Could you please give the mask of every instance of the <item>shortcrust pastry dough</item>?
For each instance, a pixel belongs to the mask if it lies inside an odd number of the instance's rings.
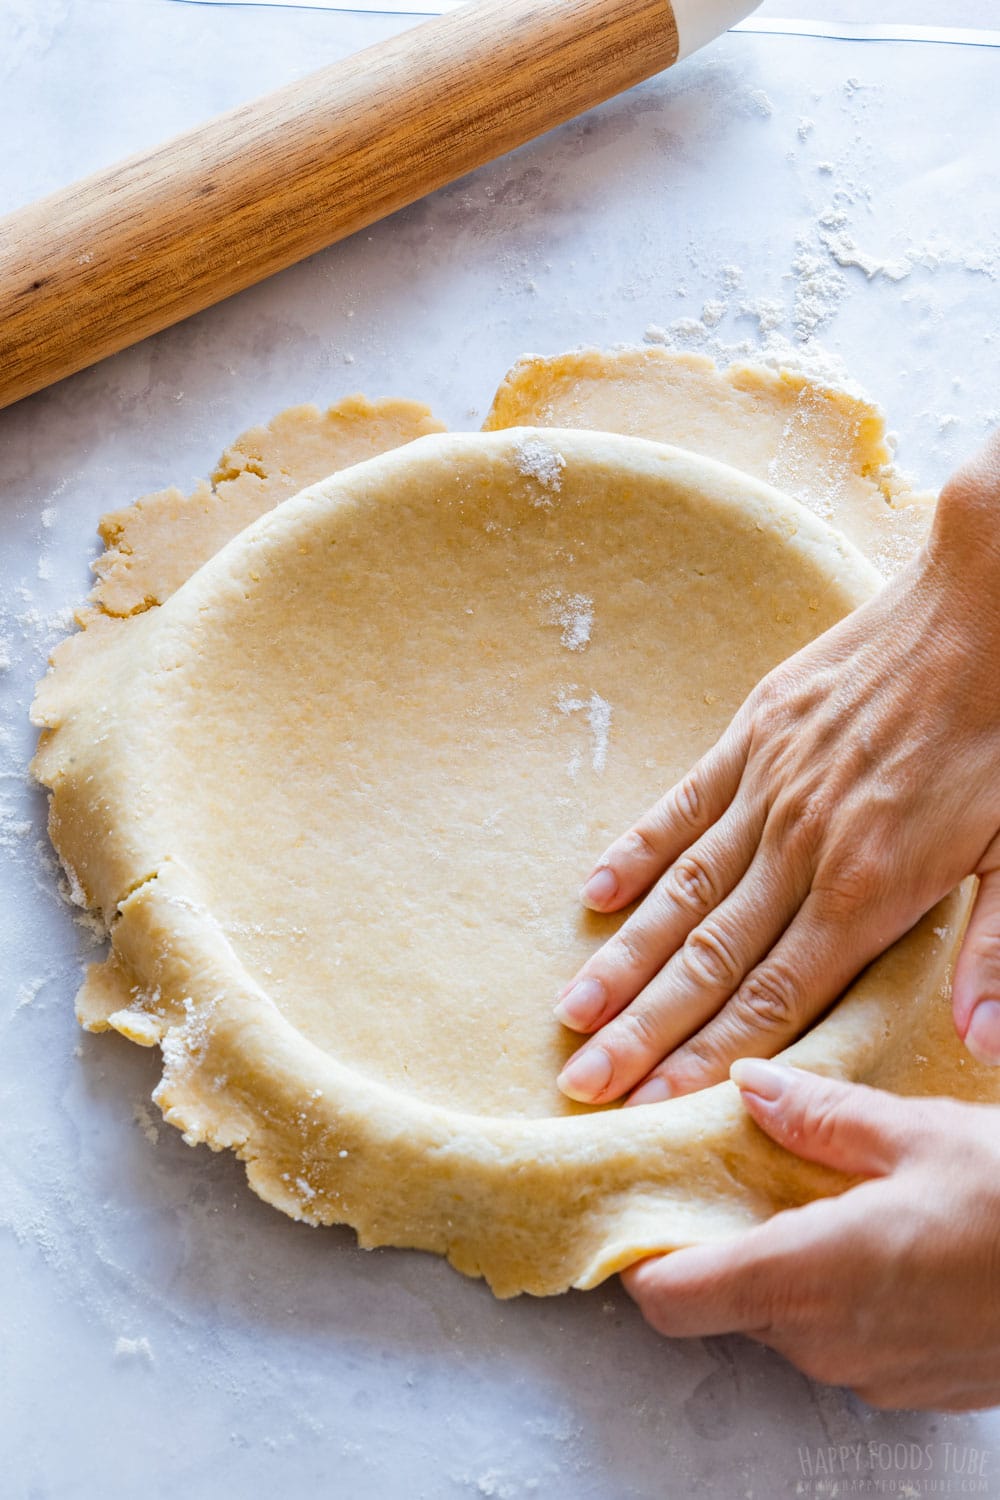
[[[591,1286],[643,1253],[736,1232],[781,1208],[842,1187],[843,1179],[780,1151],[747,1121],[732,1084],[636,1111],[589,1110],[562,1097],[553,1077],[576,1042],[551,1017],[554,992],[617,923],[582,912],[575,893],[592,857],[713,741],[759,676],[871,594],[925,534],[932,507],[894,475],[879,413],[861,401],[784,372],[715,369],[704,359],[641,351],[522,360],[500,388],[484,434],[444,434],[424,407],[352,398],[325,414],[299,407],[243,437],[191,497],[168,489],[101,523],[107,547],[92,600],[38,690],[36,775],[52,790],[50,828],[77,900],[101,914],[111,933],[111,957],[90,969],[77,1003],[82,1024],[163,1048],[164,1075],[153,1096],[189,1141],[236,1149],[258,1194],[298,1219],[352,1224],[361,1242],[433,1249],[504,1295]],[[871,967],[823,1021],[784,1055],[803,1066],[906,1091],[994,1098],[997,1082],[966,1055],[951,1029],[946,979],[970,895],[963,887]],[[797,492],[819,515],[772,489],[768,479]]]

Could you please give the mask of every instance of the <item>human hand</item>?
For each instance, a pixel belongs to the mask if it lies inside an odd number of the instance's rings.
[[[646,895],[615,936],[590,958],[561,996],[555,1015],[572,1030],[598,1034],[573,1055],[558,1079],[563,1092],[580,1101],[644,1103],[694,1091],[725,1078],[730,1063],[742,1055],[770,1056],[793,1041],[865,967],[965,877],[976,872],[982,881],[953,981],[954,1013],[959,1033],[977,1058],[1000,1064],[1000,443],[999,439],[941,492],[931,540],[909,567],[876,597],[774,670],[751,693],[726,733],[696,766],[603,855],[584,888],[583,900],[596,911],[613,912]]]
[[[1000,1108],[941,1099],[912,1099],[827,1079],[774,1063],[747,1060],[732,1069],[744,1103],[758,1125],[796,1155],[869,1179],[841,1194],[783,1212],[741,1236],[648,1259],[623,1272],[622,1281],[652,1327],[673,1338],[740,1332],[775,1349],[812,1379],[848,1387],[873,1406],[964,1411],[1000,1403]]]

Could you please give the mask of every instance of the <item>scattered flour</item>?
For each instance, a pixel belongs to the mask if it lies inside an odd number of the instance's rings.
[[[582,651],[589,644],[594,621],[593,599],[581,593],[565,594],[561,590],[549,589],[541,596],[547,608],[547,622],[561,627],[561,644],[569,650]]]
[[[602,773],[606,767],[609,744],[612,713],[611,705],[594,690],[588,699],[571,696],[574,689],[560,690],[557,700],[557,706],[560,712],[567,715],[586,711],[588,726],[592,736],[591,766],[595,772]],[[580,767],[580,759],[575,755],[569,765],[570,774],[574,779]]]
[[[19,986],[13,1006],[12,1016],[18,1011],[22,1011],[29,1005],[33,1005],[46,982],[46,974],[37,980],[28,980]]]
[[[558,493],[561,488],[562,473],[566,466],[566,461],[563,455],[539,438],[533,437],[520,441],[515,449],[515,464],[518,472],[537,481],[543,489],[552,493]],[[541,499],[536,504],[551,504],[551,500]]]
[[[132,1116],[135,1123],[140,1128],[145,1139],[152,1145],[158,1144],[159,1136],[159,1128],[153,1115],[148,1106],[143,1102],[139,1102],[133,1107]]]
[[[524,1480],[508,1481],[498,1469],[492,1468],[480,1474],[453,1472],[449,1477],[452,1483],[485,1500],[513,1500],[526,1493],[534,1493],[538,1487],[538,1480],[534,1478]]]
[[[741,305],[740,316],[753,318],[757,321],[760,334],[765,337],[774,330],[781,326],[785,319],[785,306],[779,299],[762,298],[754,302]]]
[[[679,344],[686,345],[704,343],[708,337],[713,324],[706,324],[703,318],[684,317],[673,321],[667,328],[657,324],[649,324],[644,331],[643,338],[646,343],[673,347]]]
[[[605,769],[607,759],[612,711],[610,704],[593,691],[588,706],[588,722],[594,741],[592,760],[592,768],[599,773]]]
[[[24,983],[18,989],[13,1010],[15,1012],[31,1005],[36,999],[46,982],[47,977],[43,976]]]
[[[207,1005],[199,1006],[189,997],[183,997],[185,1020],[181,1025],[170,1028],[162,1038],[163,1075],[152,1096],[154,1103],[159,1103],[158,1095],[171,1083],[184,1076],[203,1055],[210,1036],[212,1016],[218,1005],[220,997],[216,996]]]
[[[88,897],[74,868],[63,859],[63,878],[59,885],[59,894],[67,903],[85,910],[89,907]]]
[[[828,231],[820,234],[820,238],[837,265],[847,268],[857,267],[870,280],[880,275],[891,281],[898,282],[909,276],[913,268],[912,262],[905,256],[897,260],[885,260],[862,249],[850,235]]]
[[[154,1361],[153,1351],[149,1339],[143,1336],[132,1338],[120,1335],[116,1340],[114,1348],[114,1355],[116,1360],[137,1360],[151,1365]]]
[[[23,846],[23,842],[30,837],[33,831],[33,822],[22,815],[24,810],[19,801],[11,798],[5,791],[0,796],[0,847],[12,851],[16,851]],[[15,782],[21,780],[12,772],[9,778]]]
[[[907,236],[904,225],[894,225],[889,244],[876,248],[867,243],[862,221],[870,222],[876,195],[874,189],[845,160],[821,158],[813,164],[823,183],[823,195],[796,229],[784,279],[790,286],[786,297],[747,295],[744,269],[729,262],[716,271],[717,293],[703,300],[700,317],[684,316],[662,323],[650,321],[643,333],[644,343],[709,354],[721,364],[742,359],[794,369],[811,377],[859,395],[840,362],[817,345],[817,336],[831,324],[859,280],[895,284],[924,273],[959,271],[1000,280],[1000,235],[991,233],[976,244],[958,244],[939,233],[929,236],[921,225]],[[877,103],[878,90],[851,77],[841,85],[845,109],[855,114]],[[756,338],[728,341],[720,337],[720,325],[730,312],[737,318],[757,321]],[[795,126],[803,151],[811,151],[821,138],[821,120],[802,112]],[[750,103],[767,115],[773,107],[767,96],[752,94]],[[925,276],[920,287],[930,309],[932,295]],[[686,295],[686,287],[677,286],[677,295]]]
[[[792,262],[792,271],[796,281],[792,318],[794,331],[797,338],[804,342],[812,338],[818,330],[832,320],[846,294],[847,284],[843,276],[832,269],[825,258],[809,247],[808,242],[800,241],[798,252]]]

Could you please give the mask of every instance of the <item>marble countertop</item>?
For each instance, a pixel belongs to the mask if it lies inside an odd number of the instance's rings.
[[[165,483],[191,484],[240,430],[296,401],[330,402],[352,391],[423,398],[453,427],[477,426],[505,369],[521,352],[647,341],[732,356],[837,360],[886,405],[905,466],[931,485],[999,419],[1000,244],[994,125],[1000,49],[732,34],[687,63],[288,272],[0,414],[0,1069],[4,1104],[0,1151],[0,1468],[4,1495],[44,1500],[313,1495],[385,1500],[472,1496],[574,1500],[970,1493],[1000,1496],[999,1417],[872,1412],[846,1393],[814,1386],[769,1352],[741,1339],[665,1343],[647,1330],[616,1282],[589,1294],[501,1303],[429,1255],[358,1251],[349,1232],[296,1225],[254,1198],[235,1159],[188,1148],[149,1103],[157,1059],[119,1039],[78,1033],[71,1000],[92,939],[62,898],[44,834],[44,799],[26,783],[30,688],[87,582],[97,516]],[[413,22],[410,16],[159,0],[4,0],[0,13],[1,212]],[[942,6],[884,5],[884,20],[934,22]],[[988,26],[990,6],[968,0],[947,22]],[[958,1464],[986,1477],[960,1489]]]

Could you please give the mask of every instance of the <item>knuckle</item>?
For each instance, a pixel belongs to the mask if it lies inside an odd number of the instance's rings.
[[[678,783],[665,793],[642,819],[634,825],[627,837],[631,846],[630,852],[637,858],[650,859],[659,857],[659,845],[675,838],[678,830],[699,831],[702,825],[705,801],[701,786],[701,777],[695,772],[690,772]]]
[[[621,928],[608,945],[606,950],[614,968],[629,971],[640,971],[644,968],[646,960],[645,944],[639,932],[626,924]]]
[[[687,978],[699,988],[736,990],[744,971],[733,941],[720,923],[706,920],[689,935],[682,950],[682,957]]]
[[[668,1066],[671,1081],[682,1086],[687,1091],[701,1088],[713,1081],[724,1078],[728,1069],[728,1060],[732,1052],[726,1029],[720,1022],[716,1022],[691,1037],[673,1053]]]
[[[814,1142],[823,1151],[834,1148],[845,1125],[845,1104],[838,1100],[821,1099],[807,1101],[801,1108],[796,1134]]]
[[[638,1051],[645,1055],[656,1050],[659,1045],[655,1023],[650,1013],[639,1007],[631,1007],[619,1016],[611,1028],[610,1043],[615,1050],[621,1047],[629,1051]]]
[[[711,873],[704,861],[694,854],[689,853],[680,857],[671,868],[664,882],[665,892],[676,904],[688,912],[698,915],[705,915],[718,904],[716,886]]]
[[[784,696],[781,687],[779,672],[777,668],[760,680],[752,691],[747,700],[747,707],[752,711],[754,719],[758,717],[766,718],[772,709],[781,704]]]
[[[766,1031],[785,1032],[798,1022],[798,1003],[794,985],[790,977],[773,966],[762,966],[747,977],[739,988],[734,998],[735,1015],[753,1032]]]
[[[806,855],[816,852],[830,821],[830,810],[820,795],[814,792],[799,792],[787,794],[776,800],[771,816],[775,832],[783,849],[793,849]]]
[[[676,785],[668,795],[669,810],[673,813],[675,820],[685,825],[694,826],[699,825],[703,815],[704,799],[699,778],[694,772],[690,772]]]
[[[747,730],[751,751],[772,760],[780,754],[789,734],[794,732],[801,712],[800,699],[786,665],[775,669],[758,683],[747,702]]]
[[[647,832],[645,825],[640,823],[635,825],[623,839],[620,848],[621,852],[628,858],[640,860],[646,862],[656,859],[658,855],[652,831]]]
[[[838,858],[819,870],[812,889],[825,920],[852,919],[870,903],[879,891],[885,876],[879,860],[870,853],[859,852],[851,856]]]

